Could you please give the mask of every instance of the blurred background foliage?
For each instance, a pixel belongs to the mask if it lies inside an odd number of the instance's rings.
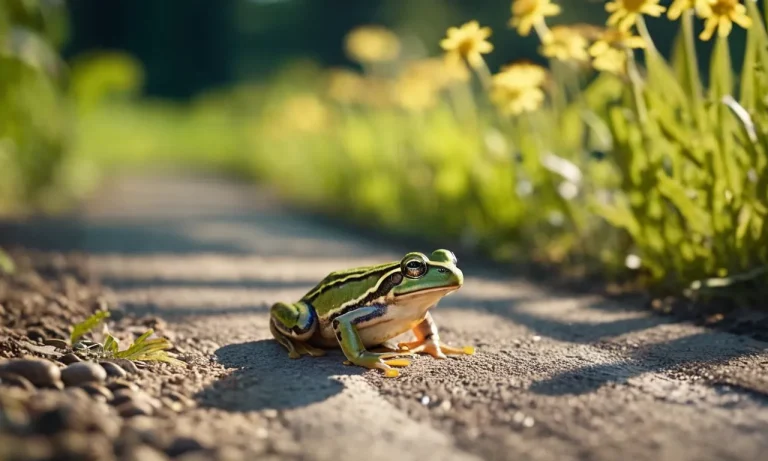
[[[684,290],[754,303],[768,256],[763,218],[768,211],[765,174],[768,125],[763,97],[768,89],[762,70],[768,43],[762,21],[762,3],[749,12],[758,22],[748,33],[737,25],[727,39],[685,41],[681,21],[646,16],[651,46],[636,52],[638,75],[591,71],[588,65],[542,56],[542,34],[522,36],[509,26],[511,0],[403,0],[164,0],[1,0],[0,19],[0,215],[64,210],[116,171],[180,168],[223,173],[269,184],[297,205],[392,231],[455,241],[501,261],[529,260],[581,275],[596,273],[607,280],[634,279],[661,293],[679,293]],[[546,102],[539,105],[537,92],[528,93],[536,110],[519,114],[498,113],[490,78],[503,80],[504,66],[526,59],[547,69]],[[449,28],[473,20],[492,29],[493,50],[479,67],[446,67],[440,43]],[[397,45],[396,59],[367,60],[356,54],[349,32],[372,24],[391,32]],[[602,0],[559,1],[563,10],[545,24],[604,26],[609,15]],[[690,16],[698,35],[703,22]],[[731,105],[720,103],[725,95],[735,96]]]

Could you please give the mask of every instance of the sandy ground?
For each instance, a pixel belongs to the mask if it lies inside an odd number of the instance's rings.
[[[117,300],[130,312],[163,316],[182,336],[197,338],[197,348],[210,352],[210,363],[201,368],[200,386],[192,395],[200,405],[164,423],[249,457],[318,460],[463,459],[556,460],[764,460],[768,451],[768,343],[679,322],[640,309],[590,296],[564,296],[501,273],[461,265],[467,280],[461,291],[445,299],[433,313],[446,343],[477,346],[477,355],[439,361],[423,355],[396,379],[385,379],[377,372],[343,365],[340,351],[321,358],[290,359],[268,333],[268,307],[277,300],[294,301],[331,270],[400,258],[407,251],[431,252],[434,248],[402,247],[376,241],[284,211],[268,194],[253,188],[210,179],[172,179],[116,180],[72,219],[33,225],[5,225],[0,233],[32,249],[87,253],[88,270],[113,290]]]

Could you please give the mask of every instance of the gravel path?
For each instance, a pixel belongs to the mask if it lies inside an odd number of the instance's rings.
[[[397,379],[384,379],[376,372],[343,365],[340,351],[315,359],[289,360],[284,350],[270,338],[267,320],[269,305],[278,300],[294,301],[326,274],[338,268],[385,261],[412,250],[431,252],[434,248],[395,247],[317,223],[280,209],[268,194],[257,189],[211,179],[149,179],[116,181],[82,210],[77,219],[41,226],[6,227],[3,232],[29,247],[49,251],[82,251],[88,254],[89,270],[107,285],[128,311],[163,316],[179,334],[198,338],[199,348],[210,352],[212,361],[195,372],[204,374],[192,396],[200,405],[167,423],[237,453],[282,459],[333,460],[507,459],[512,460],[745,460],[766,459],[768,448],[768,343],[675,321],[642,310],[591,297],[567,297],[517,279],[460,263],[467,280],[462,290],[442,302],[433,314],[447,343],[477,346],[477,355],[438,361],[423,355]]]

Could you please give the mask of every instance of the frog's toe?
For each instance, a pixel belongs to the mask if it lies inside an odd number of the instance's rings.
[[[394,359],[384,360],[383,362],[388,365],[390,366],[397,367],[405,367],[410,365],[411,361],[410,360],[399,358],[401,359]]]
[[[442,352],[446,354],[457,355],[473,355],[475,352],[475,348],[472,346],[464,346],[460,348],[445,345],[441,345],[440,348]]]
[[[426,341],[418,341],[402,343],[398,345],[402,350],[406,350],[416,354],[423,353],[428,354],[437,359],[446,359],[447,355],[470,355],[474,354],[474,348],[470,346],[459,348],[440,344],[432,340],[428,340]]]

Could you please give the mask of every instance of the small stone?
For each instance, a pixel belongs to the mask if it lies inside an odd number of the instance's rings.
[[[33,341],[44,340],[46,336],[45,332],[42,328],[34,327],[27,330],[26,334],[29,339]]]
[[[536,335],[531,338],[533,342],[537,342],[541,340],[542,339],[541,336],[537,335]]]
[[[114,363],[118,365],[125,371],[129,374],[137,374],[139,371],[135,364],[131,361],[126,359],[109,359],[108,362]]]
[[[106,380],[107,372],[100,365],[90,362],[78,362],[69,365],[61,371],[61,378],[65,385],[70,386],[78,386],[90,382],[102,382]]]
[[[60,386],[61,371],[55,364],[49,361],[40,359],[13,359],[0,364],[0,372],[6,372],[15,374],[25,378],[34,385],[38,387],[56,387]]]
[[[263,411],[263,416],[268,419],[272,419],[277,418],[278,414],[277,410],[275,409],[267,409]]]
[[[151,416],[154,412],[153,407],[147,402],[139,400],[130,400],[116,407],[117,410],[121,417],[128,418],[139,416]]]
[[[62,349],[65,350],[69,349],[69,345],[66,341],[59,339],[52,338],[48,338],[43,340],[43,344],[45,345],[52,346],[58,349]]]
[[[449,400],[445,400],[441,402],[439,408],[444,411],[449,411],[452,407],[451,401]]]
[[[101,398],[104,402],[108,402],[113,400],[114,396],[112,392],[106,388],[102,386],[98,385],[94,383],[86,383],[80,387],[89,395],[95,398]]]
[[[66,364],[64,365],[69,365],[73,363],[83,362],[82,361],[80,357],[73,353],[69,353],[69,354],[64,355],[58,359],[60,362]]]
[[[121,367],[115,363],[103,361],[99,363],[102,368],[107,372],[107,376],[119,378],[123,378],[127,376],[127,372]]]
[[[186,407],[192,407],[196,405],[196,402],[192,399],[176,391],[172,391],[167,394],[169,398],[180,403]]]
[[[518,424],[522,423],[526,417],[523,413],[518,411],[518,412],[515,413],[513,417],[513,421]]]
[[[35,387],[30,381],[22,376],[12,373],[4,372],[0,374],[0,385],[4,386],[15,387],[28,391],[34,391]]]
[[[113,399],[109,402],[114,406],[119,406],[127,402],[130,402],[139,399],[139,392],[127,389],[118,389],[113,392]]]
[[[124,461],[164,461],[169,458],[162,452],[147,445],[138,445],[140,446],[129,447],[121,458]]]
[[[58,456],[54,459],[68,459],[86,461],[111,461],[116,459],[113,454],[111,442],[102,434],[90,434],[71,431],[67,431],[57,435],[53,442],[55,446],[55,451]]]
[[[263,427],[261,427],[256,429],[254,434],[256,438],[261,439],[267,439],[269,435],[267,428]]]
[[[523,427],[529,428],[533,426],[535,423],[535,419],[529,416],[527,416],[523,419],[522,423]]]
[[[204,450],[205,448],[202,444],[195,439],[190,437],[178,437],[167,447],[165,451],[167,455],[174,458],[187,453]]]
[[[427,396],[425,395],[421,397],[420,402],[421,404],[425,406],[429,405],[430,401],[430,398]]]
[[[112,381],[107,384],[107,388],[114,393],[118,391],[123,389],[135,392],[138,391],[138,387],[136,384],[123,380],[119,379]]]

